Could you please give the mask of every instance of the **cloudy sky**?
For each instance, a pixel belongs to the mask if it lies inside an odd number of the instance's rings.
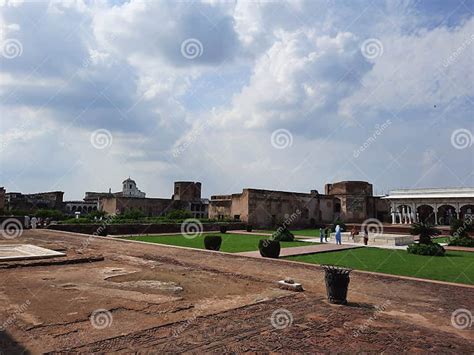
[[[201,1],[20,1],[0,0],[0,183],[9,191],[33,192],[53,190],[65,190],[65,199],[81,199],[85,191],[120,190],[122,180],[130,175],[149,197],[171,197],[173,180],[202,181],[204,196],[238,192],[247,187],[295,191],[324,190],[324,183],[342,180],[365,180],[371,182],[378,193],[402,187],[474,186],[474,0],[386,1]]]

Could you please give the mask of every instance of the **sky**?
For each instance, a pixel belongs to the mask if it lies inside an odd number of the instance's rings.
[[[324,191],[324,184],[344,180],[370,181],[378,195],[397,188],[474,187],[474,0],[380,1],[297,0],[293,1],[22,1],[0,0],[0,187],[26,193],[57,190],[65,191],[65,200],[82,199],[85,191],[120,191],[122,180],[130,176],[149,197],[171,197],[174,181],[200,181],[203,185],[203,197],[240,192],[244,188],[261,188],[299,192]]]

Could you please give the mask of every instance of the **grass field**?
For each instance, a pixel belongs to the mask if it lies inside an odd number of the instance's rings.
[[[320,233],[319,234],[319,229],[303,229],[301,230],[290,230],[294,235],[307,236],[315,237],[319,237]],[[257,232],[269,233],[273,233],[276,231],[274,230],[259,230]]]
[[[262,236],[233,234],[208,234],[210,235],[220,235],[222,238],[222,242],[220,251],[233,253],[258,250],[258,243],[260,239],[266,239]],[[204,249],[204,238],[207,234],[204,234],[193,239],[188,239],[181,235],[151,236],[129,237],[124,239],[143,241],[146,242],[195,248],[200,249]],[[301,246],[312,245],[315,243],[311,243],[296,241],[291,242],[280,242],[281,248]]]
[[[445,257],[434,257],[409,254],[405,251],[401,250],[393,250],[374,248],[359,248],[351,250],[289,257],[286,259],[297,261],[316,264],[330,264],[348,267],[359,270],[363,270],[398,275],[468,284],[474,284],[474,253],[470,252],[461,252],[447,251]]]

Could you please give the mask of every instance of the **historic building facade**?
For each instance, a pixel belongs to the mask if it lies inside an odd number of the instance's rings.
[[[229,195],[216,195],[211,197],[209,208],[209,217],[217,219],[228,219],[239,220],[253,225],[257,227],[264,227],[273,226],[281,223],[293,216],[291,223],[294,227],[301,227],[314,226],[318,224],[330,223],[338,219],[348,222],[362,222],[368,218],[385,218],[389,211],[388,204],[377,196],[373,196],[372,184],[362,181],[343,181],[325,185],[325,194],[319,194],[317,190],[313,190],[308,193],[291,192],[256,189],[245,189],[240,193]]]
[[[63,198],[64,192],[60,191],[53,191],[51,192],[45,192],[29,194],[24,194],[17,192],[11,192],[5,193],[5,198],[6,210],[10,211],[15,210],[19,210],[27,212],[33,212],[39,209],[52,209],[63,210]]]
[[[86,193],[86,197],[98,199],[99,209],[111,215],[118,213],[124,213],[131,210],[139,210],[148,216],[161,216],[166,214],[172,210],[179,209],[186,210],[192,213],[193,217],[198,218],[208,218],[208,210],[209,200],[201,198],[201,182],[178,181],[174,183],[174,193],[171,198],[153,198],[139,197],[141,192],[137,189],[132,192],[132,196],[124,191],[121,193],[108,193],[97,195],[94,193]],[[123,186],[127,184],[127,189],[133,190],[133,185],[126,179]]]
[[[429,189],[401,189],[391,191],[389,195],[383,198],[390,203],[391,220],[392,224],[409,224],[420,221],[430,223],[436,225],[449,225],[452,219],[456,218],[461,220],[474,217],[474,188],[433,188]]]

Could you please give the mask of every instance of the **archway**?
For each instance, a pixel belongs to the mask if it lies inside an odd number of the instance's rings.
[[[419,221],[424,223],[435,224],[434,208],[428,205],[421,205],[417,207],[417,212],[419,215]]]
[[[334,220],[340,219],[341,215],[341,200],[338,198],[334,198],[333,204],[333,208]]]
[[[456,214],[455,207],[450,205],[442,205],[438,207],[437,216],[439,226],[440,225],[450,225],[451,221],[456,218]]]
[[[460,207],[460,214],[459,218],[462,220],[466,220],[468,217],[471,221],[474,220],[474,205],[469,204]]]

